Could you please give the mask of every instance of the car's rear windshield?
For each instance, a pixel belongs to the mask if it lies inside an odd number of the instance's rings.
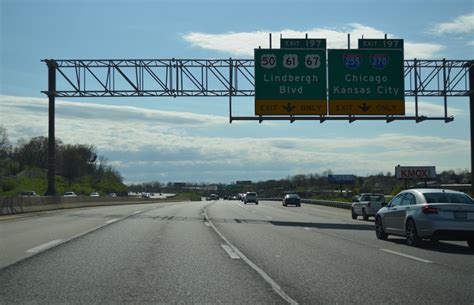
[[[384,196],[382,195],[365,195],[359,200],[362,201],[379,201],[384,202],[385,200]]]
[[[455,203],[470,204],[474,204],[473,200],[469,197],[467,195],[454,193],[425,193],[423,194],[428,203]]]
[[[254,196],[258,195],[254,192],[250,192],[248,193],[247,194],[247,195]]]

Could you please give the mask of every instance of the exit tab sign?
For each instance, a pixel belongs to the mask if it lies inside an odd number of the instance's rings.
[[[394,49],[403,50],[404,46],[404,42],[403,39],[359,39],[358,42],[358,48],[361,49]]]
[[[280,48],[283,49],[287,48],[296,49],[326,49],[326,39],[301,39],[285,38],[281,38],[280,41]]]

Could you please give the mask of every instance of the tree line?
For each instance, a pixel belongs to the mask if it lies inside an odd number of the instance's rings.
[[[334,197],[341,197],[341,188],[344,192],[344,196],[349,197],[360,193],[373,192],[382,193],[386,195],[394,195],[405,188],[412,187],[425,187],[425,181],[405,181],[397,179],[391,172],[379,172],[378,174],[365,177],[355,176],[354,183],[350,184],[339,185],[330,183],[328,176],[333,174],[331,170],[326,170],[321,173],[300,174],[280,179],[273,179],[245,184],[225,184],[219,183],[215,184],[203,183],[182,183],[178,186],[172,183],[163,183],[158,181],[133,184],[129,186],[129,191],[140,192],[171,192],[192,191],[200,194],[204,196],[210,193],[214,193],[224,196],[234,195],[248,191],[256,191],[260,196],[268,198],[275,198],[282,197],[285,193],[294,192],[305,198],[325,198],[330,199]],[[432,185],[435,187],[448,184],[471,184],[470,173],[468,170],[446,170],[437,174],[436,181],[427,181],[428,185]],[[210,186],[216,187],[216,190],[210,190]]]
[[[56,175],[63,179],[67,185],[71,186],[78,183],[87,184],[89,189],[94,189],[97,191],[127,193],[127,189],[123,182],[123,178],[118,171],[108,164],[107,159],[103,156],[98,156],[96,148],[92,145],[82,144],[65,144],[60,139],[56,139],[55,143],[56,149]],[[7,130],[2,126],[0,126],[0,177],[11,177],[19,175],[28,176],[45,177],[48,166],[48,138],[41,136],[32,138],[28,140],[23,139],[19,139],[14,146],[9,140]]]

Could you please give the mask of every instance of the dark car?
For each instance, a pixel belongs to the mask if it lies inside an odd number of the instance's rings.
[[[301,202],[300,197],[296,194],[288,194],[283,198],[282,203],[283,206],[294,205],[299,207],[301,206]]]

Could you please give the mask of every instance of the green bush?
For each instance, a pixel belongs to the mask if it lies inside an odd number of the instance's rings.
[[[2,180],[2,189],[4,192],[8,192],[14,190],[17,186],[18,184],[15,178],[7,178],[9,179]]]

